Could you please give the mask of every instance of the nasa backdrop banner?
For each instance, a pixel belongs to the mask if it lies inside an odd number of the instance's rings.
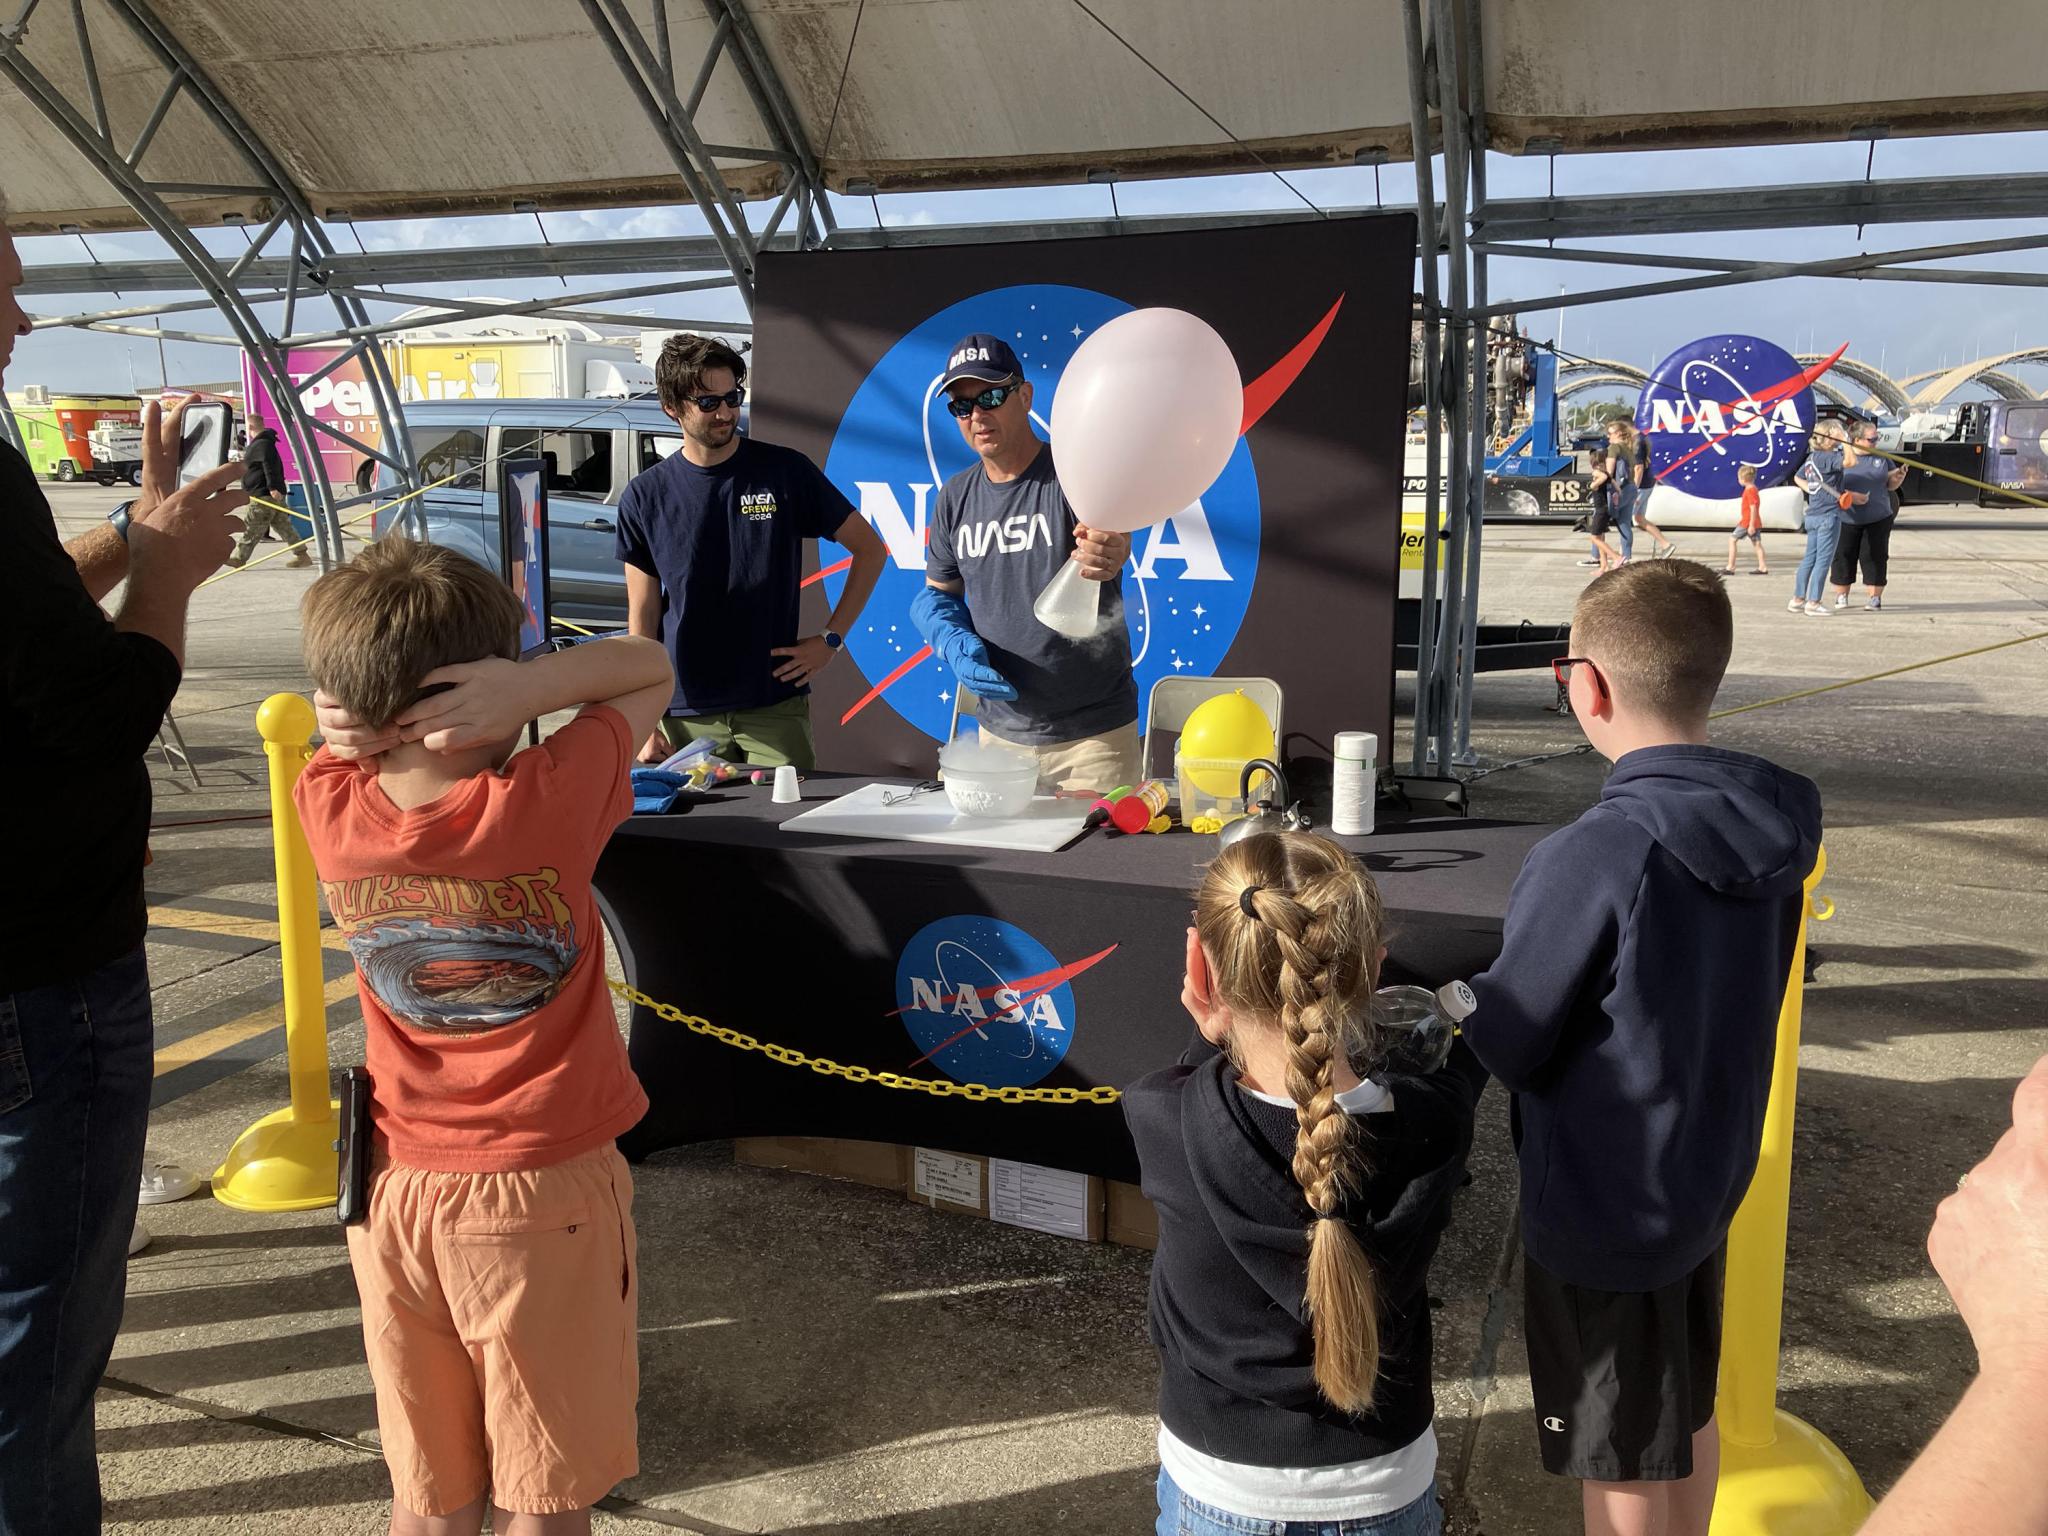
[[[1651,472],[1658,482],[1707,500],[1734,500],[1742,494],[1737,472],[1745,465],[1754,468],[1759,489],[1783,483],[1803,459],[1816,412],[1811,382],[1828,364],[1807,370],[1782,347],[1758,337],[1731,334],[1706,337],[1676,350],[1653,367],[1639,400],[1634,420],[1649,444]]]
[[[866,611],[847,636],[847,657],[813,685],[812,716],[822,766],[863,773],[929,774],[951,718],[952,677],[941,661],[925,656],[907,609],[924,580],[924,533],[941,483],[977,461],[935,387],[953,342],[972,331],[1008,338],[1034,385],[1033,415],[1044,438],[1062,368],[1093,329],[1134,308],[1170,305],[1201,316],[1231,348],[1253,405],[1269,402],[1209,492],[1175,519],[1137,534],[1123,586],[1141,709],[1161,676],[1270,676],[1285,691],[1285,755],[1326,757],[1335,730],[1372,729],[1390,752],[1401,464],[1415,224],[1403,214],[1271,226],[1082,239],[760,255],[752,433],[808,454],[883,536],[891,557]],[[819,629],[840,588],[841,547],[820,541],[822,576],[806,592],[805,624]]]

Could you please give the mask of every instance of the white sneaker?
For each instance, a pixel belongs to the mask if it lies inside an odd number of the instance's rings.
[[[1823,604],[1816,602],[1809,602],[1804,605],[1803,611],[1806,616],[1814,616],[1825,617],[1830,616],[1830,612]]]
[[[127,1249],[127,1254],[131,1258],[146,1249],[151,1241],[151,1235],[138,1220],[133,1227]]]
[[[1848,604],[1848,599],[1846,594],[1837,594],[1833,605],[1836,610],[1845,610]]]
[[[146,1205],[172,1203],[187,1198],[202,1186],[198,1176],[176,1164],[147,1160],[140,1179],[139,1204]]]
[[[1788,611],[1794,613],[1800,613],[1806,610],[1808,606],[1803,599],[1795,596],[1788,604]]]

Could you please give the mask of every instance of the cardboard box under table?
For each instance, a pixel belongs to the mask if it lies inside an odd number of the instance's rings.
[[[1001,1100],[887,1087],[859,1077],[888,1073],[954,1088],[969,1083],[1028,1093],[1117,1087],[1179,1059],[1194,1037],[1179,1000],[1190,898],[1217,841],[1182,831],[1124,838],[1096,831],[1051,854],[826,836],[781,827],[804,810],[867,780],[812,774],[800,805],[773,805],[765,788],[735,787],[670,816],[634,818],[612,838],[596,877],[630,983],[662,1004],[806,1058],[789,1065],[635,1007],[629,1052],[653,1107],[620,1145],[633,1159],[678,1143],[728,1137],[827,1137],[952,1150],[1136,1182],[1137,1165],[1116,1103]],[[1347,842],[1379,881],[1390,916],[1388,977],[1433,985],[1483,969],[1497,953],[1508,890],[1543,826],[1449,819],[1408,822]]]

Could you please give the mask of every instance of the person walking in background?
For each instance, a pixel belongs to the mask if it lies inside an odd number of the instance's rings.
[[[1754,574],[1768,575],[1762,540],[1760,492],[1756,483],[1756,468],[1746,464],[1737,469],[1737,478],[1742,487],[1738,523],[1730,535],[1727,561],[1723,568],[1723,575],[1735,574],[1738,545],[1745,540],[1751,542],[1756,562]]]
[[[1589,493],[1591,509],[1585,522],[1585,531],[1593,548],[1592,558],[1580,561],[1581,565],[1595,565],[1601,573],[1620,563],[1621,555],[1606,541],[1606,534],[1613,525],[1612,507],[1613,481],[1608,471],[1608,459],[1603,454],[1594,458]]]
[[[1616,418],[1609,422],[1609,459],[1616,493],[1615,518],[1620,533],[1624,560],[1632,558],[1634,530],[1640,529],[1651,534],[1656,555],[1669,556],[1676,547],[1646,515],[1651,484],[1647,442],[1627,418]]]
[[[244,533],[226,564],[237,569],[246,564],[254,548],[272,530],[283,544],[295,546],[289,564],[303,568],[311,563],[306,547],[299,539],[288,512],[284,510],[287,482],[274,428],[265,426],[249,438],[243,457],[243,488],[252,499],[244,516]],[[252,498],[261,498],[275,505],[265,506]]]
[[[1844,509],[1831,572],[1835,610],[1845,609],[1860,557],[1868,611],[1880,611],[1888,574],[1889,541],[1898,516],[1897,493],[1907,473],[1906,465],[1894,465],[1877,454],[1878,428],[1871,422],[1857,425],[1845,455],[1845,488],[1866,494],[1869,500]]]

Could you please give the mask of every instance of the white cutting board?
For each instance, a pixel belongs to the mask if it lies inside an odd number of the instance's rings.
[[[1056,852],[1084,831],[1088,803],[1046,796],[1036,797],[1023,815],[1009,818],[974,818],[955,813],[943,790],[924,794],[894,806],[882,804],[885,796],[900,793],[905,785],[870,784],[781,822],[783,829],[837,836],[892,839],[1017,851]]]

